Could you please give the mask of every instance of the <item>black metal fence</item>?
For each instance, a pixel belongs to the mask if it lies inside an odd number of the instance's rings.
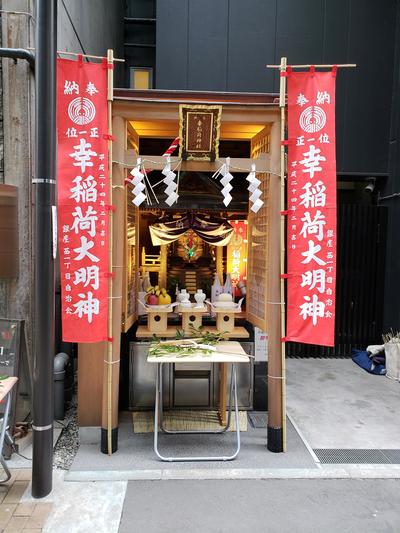
[[[335,343],[335,348],[287,342],[287,357],[351,357],[351,348],[356,347],[363,348],[370,344],[382,342],[383,297],[385,269],[385,242],[387,219],[387,208],[373,205],[340,205],[338,209],[338,246]]]

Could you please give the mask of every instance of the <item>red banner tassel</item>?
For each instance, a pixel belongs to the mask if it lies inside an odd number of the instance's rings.
[[[335,79],[337,75],[337,65],[334,65],[332,68],[332,75]]]
[[[79,67],[83,67],[83,56],[82,54],[78,54],[77,59],[78,68]]]
[[[113,141],[113,143],[116,139],[114,135],[110,134],[103,134],[103,138],[107,140]]]
[[[281,77],[286,77],[286,78],[290,76],[292,72],[292,67],[287,65],[286,70],[281,71],[280,74]]]
[[[289,140],[282,140],[281,142],[281,146],[288,146],[289,144]]]
[[[102,60],[102,68],[105,69],[113,69],[114,67],[113,63],[109,63],[107,60],[107,58],[103,57]]]
[[[288,210],[284,210],[286,211],[280,211],[280,213],[282,216],[286,216],[289,215],[290,211]]]
[[[111,272],[107,272],[103,275],[107,278],[111,278],[114,279],[115,277],[115,273]]]
[[[108,205],[106,206],[107,210],[115,212],[116,210],[116,206],[114,205]]]

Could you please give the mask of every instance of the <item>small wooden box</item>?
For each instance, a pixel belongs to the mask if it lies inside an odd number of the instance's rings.
[[[217,315],[217,319],[216,323],[218,332],[229,332],[229,333],[233,331],[235,327],[235,313],[230,310],[226,310],[218,309],[216,313]]]
[[[202,315],[207,312],[207,308],[204,306],[200,308],[196,308],[194,303],[191,307],[186,307],[178,306],[178,312],[182,314],[182,328],[185,334],[188,334],[192,333],[192,327],[198,329],[202,324]]]
[[[159,334],[163,333],[167,330],[168,324],[168,313],[172,311],[172,307],[161,309],[156,310],[151,310],[147,307],[148,318],[147,319],[147,328],[151,334]]]

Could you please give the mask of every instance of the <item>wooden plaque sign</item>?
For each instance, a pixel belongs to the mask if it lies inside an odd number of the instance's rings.
[[[180,149],[179,156],[184,160],[194,160],[215,161],[219,156],[218,150],[219,146],[220,130],[222,106],[194,105],[180,105],[179,113],[180,115]]]

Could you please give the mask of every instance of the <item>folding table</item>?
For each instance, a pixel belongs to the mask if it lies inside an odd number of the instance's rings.
[[[239,363],[249,363],[249,357],[245,352],[239,342],[231,341],[219,342],[216,346],[216,350],[210,354],[206,354],[201,351],[195,352],[189,355],[184,355],[184,348],[182,354],[176,353],[172,353],[167,355],[157,356],[148,355],[147,362],[157,364],[155,395],[154,438],[154,450],[157,456],[163,461],[175,462],[178,461],[227,461],[235,459],[240,450],[240,433],[239,416],[237,394],[236,371],[235,365]],[[167,364],[183,363],[188,364],[192,364],[208,362],[211,363],[231,363],[231,381],[229,395],[229,406],[227,423],[223,428],[216,430],[167,430],[163,423],[162,380],[163,366]],[[234,403],[236,427],[236,449],[234,453],[230,455],[218,456],[165,456],[160,453],[158,446],[158,439],[159,427],[163,433],[172,434],[218,434],[226,432],[230,425],[232,409],[232,395],[234,399]]]
[[[6,406],[2,417],[0,420],[1,429],[0,434],[0,462],[4,470],[7,477],[3,480],[0,480],[0,483],[5,483],[11,478],[11,474],[3,456],[3,450],[5,438],[6,438],[8,422],[10,411],[12,395],[12,391],[14,387],[18,380],[18,378],[14,377],[9,377],[0,381],[0,403],[6,399]],[[9,440],[11,440],[9,436]]]

